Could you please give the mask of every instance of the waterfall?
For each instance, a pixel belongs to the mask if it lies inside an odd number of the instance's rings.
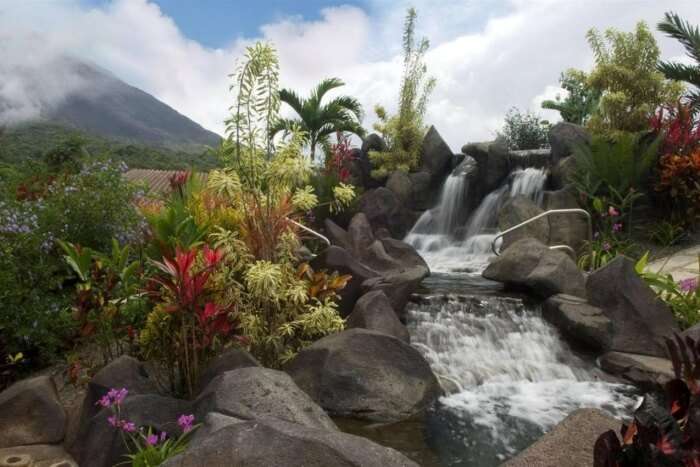
[[[519,299],[499,297],[442,296],[421,297],[420,303],[409,303],[408,320],[412,344],[421,351],[449,393],[441,399],[432,425],[442,427],[458,424],[457,428],[441,430],[435,437],[449,437],[435,441],[437,445],[459,444],[467,457],[460,462],[446,464],[482,466],[496,465],[531,443],[574,410],[581,407],[601,408],[618,416],[626,413],[635,404],[636,394],[632,387],[600,381],[600,371],[574,355],[555,330],[542,318],[538,309],[526,307]]]
[[[547,176],[546,170],[534,168],[518,168],[512,172],[502,186],[485,196],[478,208],[473,212],[465,225],[459,225],[458,221],[466,208],[465,192],[467,194],[466,177],[462,174],[450,175],[444,184],[438,205],[421,216],[404,240],[413,246],[426,261],[433,272],[480,272],[486,265],[491,255],[491,244],[497,233],[499,210],[508,198],[520,195],[526,196],[541,205],[543,194],[543,189]],[[465,228],[460,236],[459,228]]]

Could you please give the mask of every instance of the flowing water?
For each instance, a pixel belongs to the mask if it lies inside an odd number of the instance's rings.
[[[428,262],[433,275],[423,283],[423,289],[407,307],[408,324],[412,344],[422,352],[448,392],[428,416],[426,433],[427,443],[439,459],[429,465],[486,467],[498,465],[527,446],[577,408],[596,407],[617,415],[627,412],[634,405],[636,396],[632,387],[606,381],[589,357],[577,356],[542,317],[538,305],[528,305],[519,297],[507,296],[500,291],[500,285],[483,279],[480,274],[491,258],[491,243],[497,232],[498,210],[509,197],[524,194],[540,204],[546,173],[542,170],[530,168],[515,170],[504,185],[486,196],[464,226],[453,225],[464,206],[464,181],[448,178],[439,205],[421,218],[406,238]]]

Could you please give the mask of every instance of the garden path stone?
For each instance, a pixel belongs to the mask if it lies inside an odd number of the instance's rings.
[[[667,354],[664,338],[673,336],[679,329],[675,319],[669,307],[657,297],[654,291],[636,274],[634,262],[627,257],[619,256],[607,264],[591,273],[587,279],[586,288],[589,303],[602,309],[605,314],[613,323],[613,337],[610,349],[616,351],[640,354],[665,358]]]
[[[340,432],[312,428],[280,420],[266,419],[234,424],[215,431],[212,435],[198,443],[192,443],[186,452],[167,461],[162,467],[198,467],[203,466],[260,467],[280,466],[289,467],[329,466],[338,467],[418,467],[418,465],[397,451],[374,443],[364,438]]]
[[[654,272],[670,273],[676,282],[684,279],[697,278],[700,273],[700,245],[696,245],[684,249],[668,257],[662,258],[649,263],[647,266],[647,270]]]
[[[303,390],[299,388],[288,374],[280,371],[259,367],[248,367],[226,372],[215,378],[203,391],[195,402],[195,413],[200,421],[212,412],[247,420],[266,418],[275,418],[310,427],[328,430],[338,430],[335,424],[328,416]]]
[[[600,434],[610,430],[619,431],[622,422],[597,409],[579,409],[572,413],[536,442],[512,459],[504,463],[501,467],[589,467],[593,465],[594,445]]]
[[[299,386],[324,408],[330,415],[385,422],[403,420],[423,413],[436,399],[440,393],[439,384],[428,363],[417,350],[399,339],[373,331],[362,329],[349,329],[337,334],[326,336],[300,352],[285,368]]]
[[[23,445],[60,443],[65,435],[67,420],[65,411],[59,399],[55,384],[50,376],[40,376],[19,381],[15,383],[0,394],[0,448],[4,448]]]

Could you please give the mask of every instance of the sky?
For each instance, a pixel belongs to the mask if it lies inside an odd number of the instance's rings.
[[[533,111],[554,122],[558,113],[539,109],[541,101],[559,94],[558,79],[561,72],[571,67],[589,70],[594,60],[584,37],[589,28],[631,30],[640,19],[654,28],[666,10],[673,10],[695,24],[700,24],[700,11],[695,0],[246,0],[0,0],[0,95],[16,105],[11,113],[0,114],[0,120],[30,118],[44,102],[59,99],[82,88],[80,80],[50,69],[56,58],[65,54],[100,65],[128,83],[144,90],[206,127],[223,135],[223,123],[232,101],[229,76],[247,46],[260,39],[272,42],[280,55],[281,85],[305,93],[323,78],[339,77],[347,84],[337,92],[356,96],[365,107],[364,125],[369,128],[375,120],[372,109],[378,103],[393,111],[396,107],[401,74],[401,34],[406,7],[415,6],[418,11],[418,35],[428,37],[432,45],[426,57],[429,73],[438,79],[425,119],[436,127],[456,153],[464,143],[491,139],[502,125],[504,115],[512,107]],[[664,59],[680,58],[684,54],[678,43],[656,32]],[[41,88],[28,86],[23,73],[33,69],[46,70]]]

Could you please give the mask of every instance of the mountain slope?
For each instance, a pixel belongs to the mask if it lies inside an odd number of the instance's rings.
[[[92,134],[124,142],[199,152],[206,146],[217,146],[221,140],[220,136],[206,129],[146,92],[127,84],[107,71],[73,58],[60,57],[37,68],[14,68],[10,75],[23,89],[19,96],[4,96],[0,91],[0,123],[8,119],[3,117],[24,106],[39,109],[32,116],[32,120],[67,126]]]

